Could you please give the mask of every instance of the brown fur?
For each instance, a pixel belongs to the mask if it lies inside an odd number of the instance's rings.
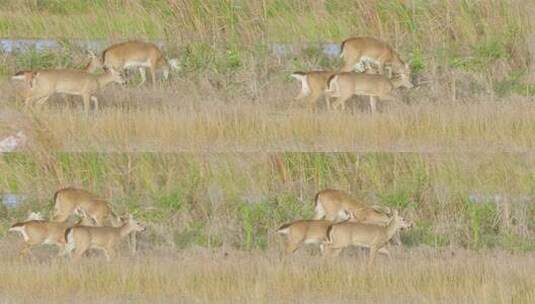
[[[294,72],[291,76],[301,81],[301,90],[299,94],[293,99],[297,100],[301,100],[305,99],[308,104],[314,109],[316,108],[316,101],[324,94],[327,87],[327,80],[330,76],[334,74],[334,71],[311,71],[307,72]],[[329,103],[328,99],[329,97],[325,94],[326,103]]]
[[[169,65],[162,52],[155,44],[141,41],[128,41],[112,45],[102,52],[101,61],[102,66],[106,69],[113,69],[117,71],[122,71],[129,66],[131,67],[138,66],[143,79],[141,84],[145,82],[146,78],[143,65],[139,65],[140,62],[147,63],[152,77],[152,82],[154,86],[156,83],[156,71],[161,68],[165,69],[168,74],[169,70]]]
[[[332,97],[336,98],[336,102],[335,107],[340,106],[343,111],[346,105],[346,101],[354,95],[362,95],[370,97],[370,106],[372,113],[376,111],[376,104],[377,98],[388,100],[394,100],[394,89],[395,89],[407,83],[407,79],[403,78],[391,80],[382,75],[374,75],[351,72],[342,72],[331,76],[328,80],[328,92]]]
[[[330,221],[318,220],[299,220],[281,226],[277,232],[283,235],[287,235],[285,253],[289,254],[293,253],[305,244],[319,244],[323,253],[323,244],[327,239],[327,229],[332,224]]]
[[[328,255],[338,255],[342,249],[351,246],[357,246],[366,247],[370,249],[368,264],[369,267],[374,263],[377,253],[381,251],[389,256],[389,253],[384,248],[389,241],[396,233],[400,229],[410,228],[410,224],[400,217],[396,209],[393,215],[391,221],[385,226],[380,225],[351,222],[348,221],[343,223],[335,224],[327,231],[327,241],[325,244],[325,250]]]
[[[341,71],[346,72],[352,71],[354,66],[364,58],[374,59],[378,65],[378,69],[382,74],[386,65],[390,66],[392,71],[410,77],[410,67],[401,59],[399,55],[390,45],[383,41],[370,37],[352,37],[342,42],[341,47],[341,56],[344,60],[344,64]],[[393,75],[389,75],[390,78]]]
[[[57,191],[54,195],[54,209],[53,220],[60,222],[66,221],[68,217],[76,213],[78,208],[98,226],[101,226],[107,224],[115,226],[119,225],[120,222],[116,215],[113,213],[109,203],[99,198],[93,193],[80,189],[69,187]]]
[[[79,260],[88,249],[94,248],[103,250],[108,261],[112,259],[116,254],[116,247],[120,240],[124,238],[133,232],[140,232],[145,230],[145,228],[130,216],[125,224],[119,227],[98,227],[77,225],[65,232],[64,239],[67,244],[67,252],[72,253],[72,258],[75,260]]]
[[[88,111],[90,100],[93,100],[96,109],[98,110],[98,99],[94,95],[103,87],[112,82],[124,83],[124,81],[118,73],[112,72],[97,76],[91,74],[84,71],[63,69],[55,70],[41,70],[33,71],[31,80],[32,86],[25,100],[26,106],[29,106],[31,102],[35,101],[39,104],[44,103],[53,93],[61,93],[82,96],[85,110]]]
[[[354,222],[383,225],[390,221],[391,217],[389,208],[378,206],[371,206],[350,196],[350,195],[340,190],[332,189],[324,189],[316,194],[315,199],[315,212],[314,219],[318,220],[323,219],[337,223],[347,220]],[[401,246],[401,240],[398,233],[393,238],[393,243]]]
[[[29,254],[31,248],[43,244],[50,244],[59,247],[58,256],[66,254],[64,248],[66,243],[64,236],[66,230],[70,225],[66,222],[53,222],[42,220],[32,220],[12,225],[9,231],[13,231],[20,232],[24,238],[24,245],[19,254],[23,256]]]

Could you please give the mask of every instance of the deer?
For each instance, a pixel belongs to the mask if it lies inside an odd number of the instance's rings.
[[[299,220],[283,225],[277,230],[278,234],[287,236],[286,241],[286,246],[285,251],[286,255],[292,254],[305,244],[312,244],[319,245],[322,255],[323,253],[323,244],[327,239],[327,231],[332,222],[325,220]]]
[[[325,219],[332,222],[340,222],[350,219],[358,222],[379,223],[384,223],[390,219],[389,215],[391,212],[390,208],[375,205],[370,207],[365,203],[355,199],[345,192],[340,190],[327,188],[317,193],[315,197],[314,219],[316,220]]]
[[[176,58],[167,60],[160,49],[155,44],[136,40],[132,40],[112,45],[103,51],[99,59],[90,51],[91,62],[86,66],[86,70],[91,73],[100,67],[106,70],[110,69],[121,72],[126,69],[134,68],[138,68],[142,79],[140,86],[146,82],[146,67],[150,70],[153,86],[156,86],[156,71],[163,68],[163,78],[168,79],[170,68],[177,70],[181,69]]]
[[[390,66],[388,74],[388,78],[392,78],[392,71],[402,75],[408,79],[410,79],[410,66],[402,60],[400,56],[390,45],[383,41],[370,37],[352,37],[343,41],[340,48],[341,49],[340,56],[343,59],[344,63],[341,69],[342,72],[351,72],[357,63],[361,65],[360,70],[365,69],[367,65],[376,65],[382,75],[386,66]]]
[[[10,232],[18,232],[23,236],[24,245],[20,252],[21,257],[29,254],[31,249],[36,246],[46,244],[56,245],[59,249],[57,256],[62,256],[66,254],[65,249],[66,242],[64,237],[66,229],[70,227],[69,223],[65,222],[54,222],[45,220],[41,214],[32,212],[25,221],[13,224],[8,230]],[[77,224],[85,224],[87,223],[84,218],[81,218]]]
[[[345,192],[340,190],[332,189],[327,188],[317,193],[314,200],[315,204],[314,211],[314,220],[320,220],[324,219],[331,222],[336,223],[347,221],[371,224],[384,225],[390,221],[392,213],[391,209],[387,207],[376,205],[371,206],[361,201],[355,199]],[[401,245],[401,239],[397,232],[393,239],[393,243],[397,245]]]
[[[370,97],[370,106],[372,114],[376,112],[376,104],[378,98],[385,100],[394,100],[394,89],[404,86],[412,87],[412,85],[408,79],[402,73],[399,78],[390,80],[383,75],[375,75],[351,72],[342,72],[332,75],[328,80],[326,94],[331,98],[335,98],[336,106],[340,105],[342,110],[345,110],[346,101],[354,95],[362,95]],[[328,103],[328,109],[331,109],[330,100]]]
[[[76,225],[67,229],[64,234],[64,238],[66,243],[66,251],[74,261],[78,261],[88,249],[99,249],[103,251],[108,262],[116,255],[116,248],[120,240],[124,238],[133,232],[141,232],[145,230],[145,227],[138,222],[130,214],[125,222],[120,227],[103,227]]]
[[[42,105],[49,97],[55,93],[60,93],[72,95],[77,95],[82,97],[85,111],[89,111],[90,100],[94,102],[95,110],[98,110],[98,100],[95,94],[107,85],[113,82],[121,84],[126,83],[120,74],[112,70],[98,76],[94,75],[82,70],[59,69],[53,70],[46,70],[24,71],[19,72],[12,77],[14,79],[21,79],[26,81],[29,87],[25,101],[26,108],[35,100],[38,105]]]
[[[369,248],[368,268],[372,266],[376,258],[377,253],[380,252],[390,257],[390,253],[384,248],[389,241],[400,229],[409,229],[412,225],[399,215],[397,210],[394,210],[392,218],[386,226],[372,224],[358,223],[347,221],[342,223],[334,224],[328,228],[327,235],[327,240],[324,244],[324,249],[327,255],[334,256],[338,256],[342,249],[351,246],[357,246]]]
[[[120,218],[114,214],[108,202],[99,198],[94,194],[85,190],[72,187],[68,187],[56,191],[53,198],[54,202],[54,207],[52,220],[58,222],[64,222],[72,215],[78,215],[82,217],[86,217],[97,226],[102,226],[107,224],[113,226],[117,226],[121,224]]]
[[[294,72],[290,76],[296,79],[301,81],[301,90],[299,94],[294,98],[295,101],[306,99],[308,104],[314,109],[316,108],[316,102],[320,96],[322,96],[327,88],[327,82],[330,77],[336,72],[333,71],[316,71],[303,72],[299,71]],[[329,103],[326,99],[327,105]]]
[[[289,76],[295,79],[301,81],[301,89],[298,95],[293,99],[296,101],[306,99],[307,103],[314,109],[316,108],[316,102],[323,94],[328,108],[330,104],[329,97],[325,92],[327,88],[328,79],[336,73],[336,71],[328,71],[315,70],[306,72],[296,71]],[[371,75],[379,73],[375,70],[371,69],[367,69],[363,72]]]

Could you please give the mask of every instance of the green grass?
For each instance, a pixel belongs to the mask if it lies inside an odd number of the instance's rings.
[[[356,35],[370,35],[379,37],[391,43],[411,64],[416,76],[433,79],[436,75],[430,71],[438,66],[447,72],[463,71],[478,77],[487,77],[490,83],[509,81],[510,85],[499,84],[494,88],[500,95],[513,93],[533,95],[533,91],[525,80],[513,77],[521,73],[526,73],[531,61],[529,52],[526,48],[530,38],[529,9],[533,4],[526,0],[506,4],[490,0],[474,2],[447,0],[430,3],[416,0],[401,2],[383,0],[372,3],[359,0],[331,0],[324,3],[309,1],[189,1],[175,2],[134,0],[120,5],[114,1],[22,1],[4,0],[2,4],[3,10],[0,14],[0,37],[17,38],[56,38],[67,42],[73,39],[100,39],[110,43],[128,39],[160,40],[165,42],[167,51],[174,56],[181,58],[185,71],[219,73],[226,77],[251,69],[247,58],[265,61],[266,53],[264,49],[271,43],[307,43],[330,42],[339,43],[345,38]],[[67,59],[84,51],[66,48],[58,55],[60,59],[53,59],[44,53],[45,58],[37,58],[33,55],[19,55],[15,66],[9,66],[8,73],[23,69],[41,67],[78,66]],[[306,50],[283,60],[290,62],[295,61],[296,67],[321,68],[333,68],[337,65]],[[495,71],[495,66],[504,64],[507,68],[505,72]]]
[[[291,153],[267,155],[242,153],[204,154],[131,154],[59,153],[41,161],[32,154],[5,155],[0,163],[0,192],[18,192],[27,195],[27,201],[21,208],[4,210],[2,234],[11,223],[22,218],[28,210],[50,211],[53,191],[63,186],[75,185],[87,188],[107,198],[118,213],[132,212],[152,227],[159,227],[147,241],[166,239],[165,235],[159,235],[161,229],[174,235],[167,245],[183,248],[193,245],[211,247],[228,246],[245,249],[269,249],[277,239],[273,232],[282,224],[300,218],[311,218],[313,211],[313,198],[316,192],[327,186],[347,190],[372,204],[382,204],[398,209],[416,223],[416,228],[403,236],[411,246],[426,245],[436,246],[455,245],[474,249],[489,248],[501,248],[513,251],[535,250],[533,235],[535,207],[514,200],[522,194],[530,194],[535,185],[532,175],[533,161],[528,157],[494,154],[475,159],[469,155],[464,156],[375,153],[356,154],[350,153]],[[493,201],[475,203],[468,200],[470,194],[509,196],[510,218],[503,218],[500,212],[502,205]],[[521,230],[526,227],[528,234]]]
[[[530,155],[535,145],[534,84],[530,82],[534,59],[529,47],[533,29],[529,12],[535,9],[533,1],[444,1],[282,0],[244,1],[66,0],[34,1],[0,0],[0,38],[52,38],[61,42],[59,50],[0,55],[0,139],[22,129],[30,139],[23,152],[0,155],[0,193],[18,193],[26,197],[21,206],[11,209],[0,204],[0,302],[95,302],[208,302],[270,303],[275,302],[430,302],[533,303],[533,253],[535,249],[534,158]],[[77,99],[51,98],[43,109],[21,110],[18,84],[3,80],[19,70],[47,68],[79,68],[88,62],[86,50],[75,45],[77,39],[103,40],[105,45],[130,39],[164,42],[166,56],[178,58],[183,69],[153,89],[149,86],[134,88],[138,75],[128,87],[111,86],[100,92],[101,111],[87,115],[79,110]],[[93,254],[76,266],[53,258],[51,250],[37,248],[29,261],[16,258],[20,237],[6,232],[10,225],[22,219],[31,210],[50,214],[54,190],[67,186],[84,187],[108,200],[117,214],[132,213],[149,228],[138,236],[139,256],[130,258],[124,247],[118,259],[108,264]],[[401,235],[405,247],[392,247],[393,260],[379,259],[374,271],[366,271],[364,257],[356,251],[347,250],[340,259],[325,259],[309,249],[283,260],[279,256],[281,245],[276,230],[282,223],[312,217],[314,194],[327,187],[342,189],[369,203],[397,208],[417,226]],[[397,101],[380,104],[380,112],[371,116],[363,98],[346,112],[305,111],[302,103],[291,103],[299,85],[287,76],[295,70],[336,69],[342,60],[323,55],[320,43],[337,43],[356,35],[371,35],[389,42],[411,65],[417,89],[401,92]],[[287,43],[296,47],[296,52],[279,58],[271,53],[272,43]],[[498,202],[490,198],[497,194],[506,199]],[[333,153],[329,151],[364,151],[359,153]],[[483,198],[473,201],[474,193]]]

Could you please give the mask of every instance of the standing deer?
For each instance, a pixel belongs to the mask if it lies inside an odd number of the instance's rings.
[[[293,100],[299,100],[306,99],[308,104],[314,109],[316,108],[316,102],[321,95],[323,95],[327,88],[327,80],[336,72],[330,71],[311,71],[307,72],[295,72],[289,76],[301,81],[301,90],[299,94]],[[325,96],[327,104],[329,103],[326,96]]]
[[[394,213],[389,223],[385,226],[371,224],[357,223],[348,221],[330,226],[327,232],[327,240],[324,245],[326,254],[331,255],[339,255],[342,249],[351,246],[358,246],[370,249],[368,263],[369,268],[374,263],[377,253],[381,251],[390,257],[388,251],[384,248],[390,239],[394,236],[396,232],[402,229],[410,228],[412,225],[399,216],[397,209]]]
[[[314,219],[317,220],[323,219],[337,223],[348,220],[352,222],[358,222],[362,223],[384,225],[391,220],[391,212],[390,208],[376,205],[370,206],[363,202],[353,198],[348,194],[342,191],[333,189],[324,189],[316,194],[315,198]],[[399,235],[397,232],[393,239],[393,244],[401,245],[401,240]]]
[[[115,215],[107,202],[99,198],[94,194],[84,190],[71,187],[67,187],[56,191],[54,195],[54,202],[53,221],[62,222],[66,221],[68,217],[74,214],[81,215],[82,217],[86,216],[98,226],[102,226],[106,224],[110,224],[113,226],[117,226],[121,224],[120,219]]]
[[[327,239],[327,231],[332,222],[324,220],[299,220],[281,226],[277,231],[277,233],[287,236],[286,243],[286,247],[285,251],[287,255],[293,253],[305,244],[314,244],[319,245],[322,253],[323,253],[323,244]]]
[[[138,68],[142,79],[141,86],[146,80],[146,74],[145,69],[148,68],[151,74],[153,86],[156,86],[156,71],[163,68],[163,73],[164,79],[168,79],[170,68],[176,69],[180,69],[177,59],[173,59],[167,60],[159,48],[155,44],[141,41],[133,41],[128,41],[112,45],[103,51],[100,60],[96,60],[96,56],[91,53],[91,62],[86,68],[90,72],[94,72],[98,67],[102,67],[107,70],[111,69],[119,72],[131,68]]]
[[[301,81],[301,89],[298,95],[293,100],[299,100],[306,99],[308,104],[314,109],[316,108],[316,102],[323,94],[325,99],[327,107],[328,109],[330,106],[330,102],[329,100],[330,96],[326,93],[328,86],[328,82],[329,78],[333,76],[337,72],[333,71],[323,71],[316,70],[312,71],[304,72],[299,71],[293,72],[290,76],[296,79]],[[364,71],[367,74],[377,74],[376,70],[368,69]]]
[[[70,254],[74,260],[79,260],[87,250],[93,248],[102,250],[109,262],[116,254],[116,248],[120,240],[124,238],[133,232],[141,232],[145,230],[145,227],[133,219],[134,218],[130,215],[123,225],[119,227],[101,227],[77,225],[66,230],[64,236],[66,243],[66,251]]]
[[[79,70],[60,69],[56,70],[45,70],[25,71],[19,72],[12,77],[13,79],[24,80],[28,84],[29,88],[26,94],[25,105],[28,106],[35,100],[39,105],[44,103],[53,93],[59,93],[82,96],[83,100],[85,112],[89,110],[90,100],[93,101],[96,110],[98,110],[98,98],[94,95],[107,85],[113,82],[121,84],[125,83],[124,79],[116,71],[109,71],[102,75],[96,76],[87,72]]]
[[[15,224],[10,227],[9,232],[19,232],[22,236],[25,244],[20,252],[20,256],[25,256],[29,253],[31,248],[39,245],[48,244],[54,245],[59,248],[58,255],[59,256],[65,255],[65,235],[66,229],[72,226],[65,222],[53,222],[45,220],[40,213],[31,213],[26,220]],[[83,217],[78,223],[87,223]]]
[[[369,64],[377,65],[379,71],[382,75],[386,66],[390,66],[388,78],[392,78],[392,72],[393,72],[403,75],[408,79],[410,79],[410,66],[402,60],[397,52],[389,45],[383,41],[370,37],[353,37],[342,42],[341,47],[341,52],[340,57],[343,58],[344,64],[341,71],[346,72],[351,72],[356,64],[371,65]]]
[[[328,80],[327,84],[328,88],[326,92],[327,95],[334,98],[336,103],[335,107],[339,105],[345,111],[346,101],[354,95],[362,95],[370,97],[370,106],[372,114],[376,112],[376,104],[378,98],[386,100],[394,100],[394,89],[401,87],[401,86],[412,87],[410,81],[401,74],[399,78],[390,80],[383,75],[374,75],[351,72],[343,72],[332,75]],[[330,110],[330,103],[327,104]]]

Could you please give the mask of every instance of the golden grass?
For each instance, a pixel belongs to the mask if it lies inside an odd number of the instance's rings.
[[[21,260],[15,255],[14,246],[7,247],[3,242],[3,257],[0,263],[0,300],[5,303],[38,302],[67,303],[71,302],[84,303],[106,302],[115,303],[142,303],[150,301],[157,303],[346,303],[531,303],[535,300],[535,259],[533,255],[511,255],[499,252],[475,252],[449,249],[440,251],[430,248],[394,249],[392,261],[380,256],[372,272],[365,268],[366,255],[355,251],[346,252],[340,259],[323,258],[303,251],[283,260],[275,250],[266,253],[200,249],[175,252],[169,248],[145,249],[135,257],[122,256],[108,264],[100,254],[95,254],[78,264],[52,258],[39,250],[33,253],[41,258]]]
[[[472,193],[516,198],[533,192],[533,156],[495,152],[531,152],[535,144],[535,116],[532,97],[515,96],[534,94],[528,73],[533,70],[530,49],[530,11],[534,1],[523,0],[506,4],[494,1],[371,1],[294,1],[94,1],[24,1],[4,0],[0,20],[0,33],[5,37],[99,39],[115,42],[130,39],[165,40],[167,55],[179,57],[184,67],[177,80],[158,88],[111,88],[102,93],[102,111],[85,115],[80,108],[69,108],[61,98],[52,98],[42,110],[19,111],[10,83],[0,84],[0,133],[3,137],[23,128],[29,137],[28,153],[1,156],[0,191],[26,194],[27,200],[20,209],[0,208],[2,233],[28,209],[48,210],[51,196],[56,187],[76,184],[108,197],[116,210],[136,212],[149,226],[139,257],[122,257],[109,264],[99,257],[88,259],[77,265],[51,259],[47,251],[36,252],[37,260],[19,261],[10,237],[0,242],[0,302],[97,302],[272,303],[378,303],[436,302],[447,303],[535,303],[534,255],[481,252],[413,248],[394,253],[392,262],[380,258],[373,273],[365,270],[363,257],[347,256],[335,261],[301,253],[283,262],[273,248],[272,231],[281,222],[310,214],[314,192],[326,186],[338,187],[398,208],[404,206],[419,226],[407,238],[413,244],[457,245],[472,248],[500,247],[513,251],[533,250],[533,208],[524,201],[471,203],[468,198]],[[365,100],[348,112],[310,111],[289,101],[297,94],[297,83],[282,80],[294,70],[337,67],[337,63],[323,57],[314,49],[284,59],[269,56],[271,42],[340,41],[351,35],[373,35],[392,43],[405,60],[411,59],[417,82],[425,84],[381,108],[379,115],[369,115]],[[25,54],[0,56],[0,74],[9,75],[20,69],[82,66],[86,52],[66,42],[65,48],[49,54]],[[414,154],[386,153],[350,154],[237,153],[233,152],[345,151],[418,152]],[[57,151],[150,151],[156,154],[62,154]],[[217,249],[190,249],[197,245]],[[193,152],[172,155],[160,152]],[[190,248],[179,252],[169,247]],[[230,153],[214,155],[205,151]]]
[[[53,149],[59,151],[115,151],[119,152],[136,151],[166,152],[203,151],[230,152],[290,151],[313,152],[354,151],[425,152],[520,152],[531,151],[535,146],[535,108],[527,97],[510,97],[499,102],[488,101],[488,97],[473,97],[454,102],[441,99],[437,102],[419,101],[426,98],[429,91],[422,89],[410,93],[396,101],[381,104],[381,112],[375,115],[370,114],[366,97],[354,103],[353,109],[345,112],[325,110],[322,100],[318,101],[319,109],[315,112],[308,109],[306,104],[291,101],[296,92],[295,83],[277,83],[263,93],[263,97],[254,102],[243,95],[229,96],[226,92],[213,89],[203,96],[201,87],[188,87],[179,83],[177,88],[139,89],[110,88],[101,95],[101,111],[87,115],[81,109],[79,99],[72,97],[73,108],[58,98],[52,98],[43,108],[23,113],[35,132],[43,134],[57,144]]]

